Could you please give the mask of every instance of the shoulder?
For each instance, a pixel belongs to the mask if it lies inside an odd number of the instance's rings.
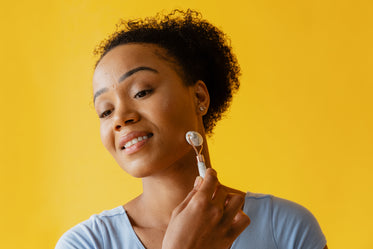
[[[252,222],[247,229],[253,229],[255,234],[267,234],[267,241],[271,241],[279,248],[325,248],[326,240],[316,219],[310,211],[304,207],[294,202],[273,196],[274,195],[259,194],[247,192],[245,198],[245,205],[244,210],[248,215]]]
[[[257,212],[263,209],[268,214],[273,222],[276,222],[276,225],[280,226],[283,224],[287,224],[304,223],[317,222],[316,218],[313,215],[310,211],[301,205],[291,201],[271,195],[265,194],[260,194],[247,192],[245,198],[245,208],[250,212]]]
[[[112,238],[118,236],[109,236],[115,233],[121,232],[117,229],[124,226],[119,226],[120,223],[124,221],[123,218],[126,214],[124,208],[120,206],[110,210],[103,211],[102,213],[93,215],[88,219],[76,225],[63,234],[57,243],[55,248],[58,249],[85,248],[83,249],[100,248],[104,248],[108,244],[113,244]]]
[[[292,248],[318,248],[322,249],[326,244],[326,240],[317,220],[313,214],[306,208],[294,202],[276,197],[272,197],[272,221],[275,239],[280,246],[280,248],[286,245]],[[282,238],[287,238],[290,240],[284,239]]]
[[[317,223],[316,219],[313,215],[308,209],[301,205],[297,203],[288,200],[273,196],[271,196],[272,212],[272,217],[274,222],[279,222],[278,226],[285,222],[288,224],[308,223],[313,222]]]

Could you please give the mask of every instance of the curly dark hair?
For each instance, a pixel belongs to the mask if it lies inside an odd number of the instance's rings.
[[[232,100],[232,94],[238,90],[239,86],[239,82],[240,68],[236,58],[232,51],[229,38],[220,30],[202,18],[201,13],[189,9],[185,11],[179,10],[174,10],[168,14],[162,14],[158,13],[156,16],[143,19],[127,20],[121,20],[117,26],[117,30],[106,39],[101,42],[94,52],[94,54],[99,56],[96,66],[105,54],[115,47],[119,45],[131,43],[145,43],[154,44],[166,50],[171,59],[174,59],[183,71],[184,81],[186,85],[194,85],[198,80],[202,80],[206,84],[210,97],[210,105],[207,114],[203,116],[203,121],[206,133],[211,135],[212,131],[217,121],[221,119],[222,115],[228,108]]]

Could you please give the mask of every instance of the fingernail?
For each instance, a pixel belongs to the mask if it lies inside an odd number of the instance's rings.
[[[211,167],[211,170],[210,170],[212,174],[212,175],[217,176],[217,172],[213,169]]]
[[[199,176],[197,176],[194,183],[194,188],[197,189],[198,189],[202,181],[202,178]]]

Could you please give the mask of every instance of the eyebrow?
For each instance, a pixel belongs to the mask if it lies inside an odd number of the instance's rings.
[[[142,71],[150,71],[156,73],[158,73],[158,71],[152,68],[143,66],[141,66],[136,68],[135,68],[125,73],[120,77],[119,76],[118,82],[120,83],[137,72]],[[94,95],[93,103],[94,102],[95,104],[95,99],[102,94],[108,91],[108,89],[106,86],[105,88],[99,89]]]

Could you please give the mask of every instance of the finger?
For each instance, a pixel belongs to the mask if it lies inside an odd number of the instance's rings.
[[[208,168],[203,182],[199,189],[198,193],[210,197],[208,198],[212,198],[214,192],[218,184],[217,174],[216,171],[211,168]]]
[[[239,210],[233,220],[233,222],[230,229],[229,230],[227,235],[233,238],[236,238],[250,223],[250,218],[241,210]]]
[[[216,189],[212,197],[213,203],[215,203],[220,206],[221,206],[222,209],[224,209],[226,205],[226,200],[228,196],[228,192],[226,188],[222,185],[219,184],[216,188]]]
[[[242,195],[236,194],[229,194],[229,195],[227,198],[227,202],[225,208],[224,216],[222,220],[222,223],[226,225],[229,225],[234,222],[234,219],[237,214],[241,209],[244,203],[244,198]]]

